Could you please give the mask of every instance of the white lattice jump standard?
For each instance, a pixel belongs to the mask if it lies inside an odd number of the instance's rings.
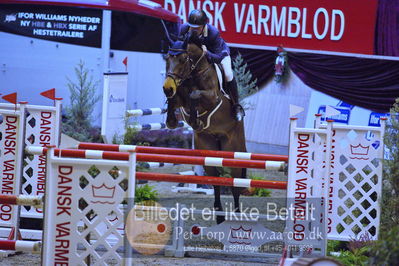
[[[3,123],[0,123],[0,133],[4,136],[0,141],[0,152],[5,156],[0,156],[0,164],[7,167],[4,171],[8,178],[6,179],[0,179],[0,186],[8,188],[2,192],[15,195],[40,196],[44,195],[44,179],[46,175],[45,171],[46,160],[45,155],[38,155],[24,156],[23,149],[25,145],[37,145],[41,146],[52,145],[59,145],[60,139],[61,107],[61,98],[55,98],[55,88],[47,91],[42,92],[41,95],[52,100],[54,106],[32,105],[26,102],[21,102],[17,104],[9,103],[0,103],[0,115],[3,119]],[[8,237],[11,232],[11,228],[18,227],[19,215],[23,218],[31,218],[42,219],[42,209],[28,206],[21,206],[20,215],[12,211],[17,208],[11,206],[0,208],[0,237]],[[21,230],[22,236],[34,239],[41,239],[41,232],[32,233],[31,230]],[[6,213],[2,210],[11,210]],[[13,147],[9,145],[15,143]],[[24,180],[22,184],[19,181]]]
[[[332,135],[331,139],[332,145],[331,150],[333,158],[332,162],[331,173],[329,180],[330,185],[329,206],[328,210],[329,222],[326,229],[328,233],[329,239],[338,240],[349,241],[356,238],[359,234],[368,234],[369,238],[374,240],[378,239],[381,210],[379,203],[382,196],[382,176],[384,146],[383,141],[387,117],[380,117],[381,127],[360,126],[337,124],[335,123],[332,129]],[[326,125],[321,122],[321,115],[316,115],[316,128],[325,129]]]

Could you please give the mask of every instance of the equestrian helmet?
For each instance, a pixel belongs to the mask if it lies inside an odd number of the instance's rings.
[[[188,22],[189,26],[192,27],[196,28],[207,24],[208,22],[208,18],[204,11],[203,10],[195,9],[196,10],[192,10],[189,15]]]

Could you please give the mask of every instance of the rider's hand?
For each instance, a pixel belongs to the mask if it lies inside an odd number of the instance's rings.
[[[201,47],[204,53],[208,52],[207,51],[207,47],[204,45],[201,46]]]

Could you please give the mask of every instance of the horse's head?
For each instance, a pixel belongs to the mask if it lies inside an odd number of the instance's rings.
[[[179,88],[187,79],[191,78],[191,74],[195,69],[201,57],[202,49],[195,45],[189,43],[188,38],[184,41],[177,41],[173,43],[169,49],[167,57],[166,68],[167,76],[164,83],[163,88],[165,94],[169,99],[175,96]]]

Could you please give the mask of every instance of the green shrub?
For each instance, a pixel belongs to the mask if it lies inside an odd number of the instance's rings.
[[[261,188],[255,188],[255,192],[254,196],[261,197],[270,197],[271,195],[271,191],[269,189]]]
[[[343,265],[348,266],[354,266],[367,265],[368,260],[369,258],[365,254],[367,251],[367,247],[364,247],[360,249],[357,249],[353,252],[348,250],[344,251],[342,251],[340,255],[338,257],[334,256],[334,258],[341,262]]]
[[[99,141],[101,137],[99,128],[93,127],[91,123],[93,110],[100,98],[97,94],[99,82],[98,81],[94,81],[89,69],[85,68],[85,63],[81,60],[75,68],[75,79],[73,80],[67,77],[68,83],[67,85],[70,93],[70,106],[65,109],[65,115],[62,122],[62,132],[71,137],[81,141],[89,141],[87,142]]]
[[[250,190],[252,195],[258,197],[270,197],[272,192],[271,191],[271,190],[263,188],[251,188],[251,190]],[[250,176],[251,179],[256,180],[263,180],[263,178],[261,177],[254,176]]]
[[[369,263],[371,265],[381,265],[383,266],[398,265],[399,261],[399,225],[395,225],[391,230],[385,232],[381,232],[379,239],[381,240],[376,241],[373,245],[369,247],[370,258]]]
[[[145,203],[145,205],[154,205],[152,204],[159,200],[158,197],[158,193],[155,189],[154,191],[154,186],[151,186],[147,184],[139,186],[136,186],[135,193],[135,203]]]
[[[136,143],[134,141],[138,133],[138,131],[134,129],[127,126],[126,125],[125,130],[126,130],[124,135],[123,138],[123,143],[127,145],[133,144],[136,145]]]
[[[367,265],[369,257],[369,248],[373,243],[368,233],[364,234],[360,235],[356,239],[352,239],[348,242],[338,241],[328,241],[327,251],[330,253],[332,251],[339,251],[341,255],[337,256],[332,256],[345,265]]]
[[[347,246],[347,242],[343,241],[335,240],[328,240],[327,245],[327,254],[329,254],[331,252],[336,252],[341,251],[348,250]]]
[[[384,141],[387,153],[388,160],[384,160],[383,189],[381,207],[381,224],[380,231],[388,231],[394,226],[399,224],[399,97],[392,108],[390,113],[391,115],[388,121],[385,132]]]
[[[239,96],[240,101],[246,97],[247,97],[259,91],[259,89],[257,85],[257,80],[256,78],[254,79],[251,72],[248,68],[248,65],[240,53],[239,52],[235,58],[234,58],[232,62],[233,66],[233,70],[235,78],[236,78]]]

